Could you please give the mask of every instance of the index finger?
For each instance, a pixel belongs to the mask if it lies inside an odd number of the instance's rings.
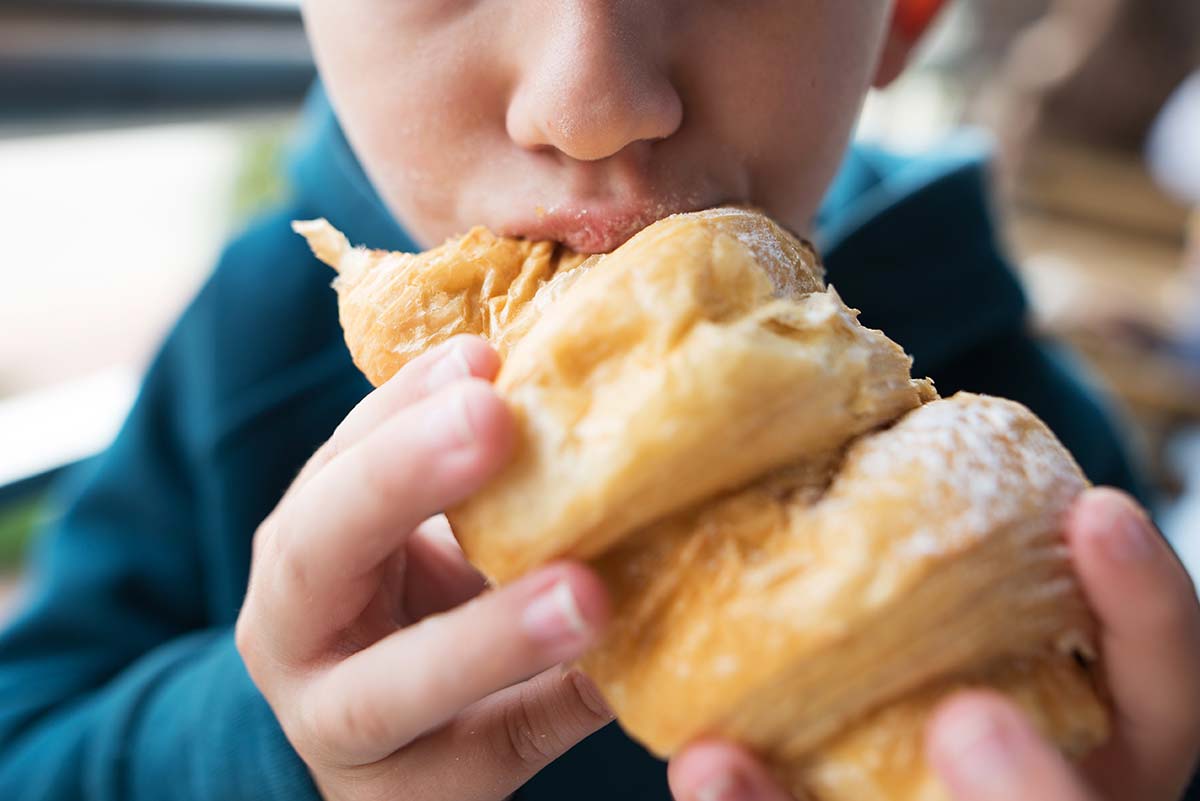
[[[491,346],[481,338],[469,335],[458,335],[424,353],[404,366],[389,380],[362,399],[336,429],[330,438],[305,465],[289,490],[289,495],[306,483],[340,453],[347,451],[401,410],[435,393],[454,381],[470,377],[493,379],[499,368],[499,357]]]
[[[502,466],[513,443],[512,419],[506,405],[484,381],[464,381],[407,408],[334,460],[281,505],[272,518],[265,543],[256,554],[258,578],[252,583],[249,601],[261,622],[256,628],[266,648],[278,659],[291,665],[312,658],[330,646],[334,637],[355,621],[381,588],[381,571],[419,523],[471,494]]]

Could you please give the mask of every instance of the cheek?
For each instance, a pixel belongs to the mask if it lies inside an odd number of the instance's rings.
[[[355,146],[363,165],[395,213],[407,223],[419,240],[439,239],[456,231],[441,231],[442,223],[454,220],[467,178],[474,173],[490,151],[486,126],[480,124],[487,118],[464,90],[471,86],[467,79],[443,83],[444,72],[425,79],[407,82],[350,109],[344,118],[346,126],[355,130]]]
[[[711,51],[697,82],[710,126],[719,131],[728,151],[738,154],[750,179],[752,200],[798,231],[807,229],[825,191],[839,165],[873,75],[886,28],[886,3],[861,0],[803,3],[803,11],[796,11],[798,3],[781,3],[776,14],[763,20],[753,33]]]
[[[364,168],[394,214],[403,219],[410,233],[423,245],[433,244],[460,229],[458,207],[469,178],[495,156],[496,141],[503,142],[503,77],[480,49],[468,51],[457,44],[463,41],[481,41],[466,28],[482,21],[468,18],[425,28],[401,17],[379,12],[380,2],[317,0],[306,5],[306,18],[322,77],[344,130]]]

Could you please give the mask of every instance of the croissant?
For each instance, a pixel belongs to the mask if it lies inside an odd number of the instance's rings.
[[[661,219],[609,254],[584,258],[555,244],[498,237],[482,228],[418,255],[356,249],[324,220],[294,223],[319,258],[334,267],[341,319],[354,361],[377,386],[426,349],[464,331],[488,337],[504,360],[495,384],[514,412],[520,434],[512,463],[482,491],[447,513],[468,558],[495,582],[505,582],[556,557],[587,560],[607,584],[614,607],[613,622],[582,663],[630,735],[664,758],[700,736],[729,737],[753,749],[798,797],[820,801],[944,801],[947,797],[921,756],[924,724],[939,700],[960,687],[989,686],[1011,697],[1064,752],[1078,758],[1108,737],[1107,700],[1095,653],[1095,626],[1070,567],[1060,519],[1087,483],[1071,456],[1036,415],[1013,401],[965,393],[941,400],[928,380],[911,378],[911,359],[881,332],[866,328],[829,286],[814,248],[754,210],[721,208]]]

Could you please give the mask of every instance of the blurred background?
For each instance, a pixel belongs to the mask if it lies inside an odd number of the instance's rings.
[[[0,280],[0,611],[20,589],[21,564],[39,525],[55,514],[46,489],[57,470],[105,446],[134,398],[140,373],[165,332],[210,270],[225,239],[284,191],[283,161],[313,69],[294,0],[0,0]],[[935,147],[966,128],[995,141],[997,198],[1009,246],[1032,297],[1038,329],[1076,348],[1127,420],[1129,436],[1154,486],[1155,514],[1195,575],[1200,575],[1200,72],[1200,4],[1193,0],[956,0],[902,81],[868,100],[859,136],[903,151]]]

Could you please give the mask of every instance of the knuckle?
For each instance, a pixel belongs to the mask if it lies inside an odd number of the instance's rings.
[[[269,627],[259,617],[252,602],[248,602],[235,622],[233,633],[235,647],[246,671],[253,683],[273,707],[274,697],[282,691],[286,691],[288,685],[286,668],[271,654],[271,645],[264,642],[264,631],[269,631]]]
[[[277,574],[278,588],[284,597],[291,598],[310,598],[312,581],[307,559],[303,549],[293,544],[285,547],[280,547],[275,559],[275,570]]]
[[[562,675],[545,674],[522,686],[517,700],[503,709],[501,725],[497,727],[498,747],[505,761],[516,762],[533,769],[543,766],[562,754],[584,736],[612,719],[588,680],[576,671]]]
[[[259,547],[259,567],[262,572],[271,576],[272,580],[267,583],[266,591],[288,599],[310,598],[313,582],[309,550],[304,545],[303,538],[288,530],[288,515],[280,514],[269,529],[262,529],[257,537],[263,537],[263,541]]]
[[[281,507],[275,507],[258,526],[251,540],[251,579],[253,580],[255,568],[270,555],[271,549],[277,546],[277,539],[275,535],[277,527],[277,520],[282,516]]]
[[[254,677],[255,669],[255,638],[252,625],[249,621],[247,613],[244,609],[237,619],[234,629],[234,645],[252,677]]]
[[[364,458],[354,461],[355,479],[364,489],[367,497],[377,503],[392,504],[403,502],[404,490],[408,484],[406,467],[411,456],[407,454],[399,458],[394,454],[375,449],[364,452]]]
[[[323,704],[319,703],[322,697],[314,691],[318,682],[314,682],[309,677],[288,687],[288,700],[286,704],[275,706],[275,711],[281,727],[298,752],[307,762],[335,764],[335,751],[329,744],[330,739],[322,723]]]
[[[502,724],[499,728],[500,750],[511,761],[515,761],[529,767],[539,767],[549,762],[562,751],[560,740],[548,727],[537,725],[544,716],[538,708],[538,702],[522,691],[519,701],[508,706],[503,713]]]
[[[306,726],[313,741],[342,752],[353,753],[363,750],[371,750],[388,741],[391,735],[389,723],[373,694],[357,693],[336,708],[331,715],[310,719]]]

